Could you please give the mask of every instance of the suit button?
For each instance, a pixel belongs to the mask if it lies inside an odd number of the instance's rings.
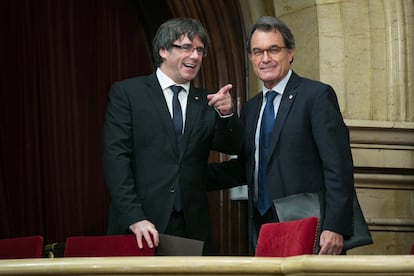
[[[173,187],[171,187],[170,190],[171,193],[174,193],[175,192],[175,188]]]

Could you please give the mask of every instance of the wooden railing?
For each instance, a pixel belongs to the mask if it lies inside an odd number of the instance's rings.
[[[297,257],[279,258],[237,257],[120,257],[94,258],[58,258],[50,259],[46,258],[36,259],[0,260],[0,275],[343,275],[414,275],[414,255],[401,255],[367,256],[363,255],[343,256],[328,256],[306,255]]]

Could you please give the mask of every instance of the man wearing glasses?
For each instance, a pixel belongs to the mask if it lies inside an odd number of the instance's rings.
[[[319,254],[343,254],[343,239],[352,234],[352,207],[354,191],[353,166],[348,129],[344,123],[335,93],[331,86],[301,77],[291,70],[295,52],[295,43],[293,34],[284,22],[277,18],[266,16],[259,18],[252,27],[247,40],[247,52],[254,71],[263,84],[261,92],[244,104],[241,113],[241,118],[245,128],[244,147],[238,158],[221,164],[211,164],[209,172],[209,181],[237,184],[247,184],[249,188],[249,219],[253,217],[250,229],[254,248],[261,224],[278,221],[272,200],[296,194],[325,191],[325,218],[321,225],[320,248]]]
[[[214,150],[229,154],[236,154],[241,148],[242,127],[236,112],[234,112],[230,93],[231,83],[225,86],[213,95],[204,89],[192,87],[190,81],[194,79],[199,71],[209,46],[209,37],[198,20],[187,18],[171,19],[161,25],[153,41],[153,56],[157,68],[153,74],[117,82],[111,87],[104,127],[104,169],[105,179],[111,198],[107,233],[112,235],[116,234],[135,233],[139,248],[146,242],[151,248],[159,244],[159,233],[167,234],[205,241],[209,240],[210,226],[207,197],[207,190],[217,189],[221,187],[207,187],[206,179],[209,151]]]

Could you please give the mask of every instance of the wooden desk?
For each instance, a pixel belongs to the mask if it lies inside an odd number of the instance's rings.
[[[414,275],[414,255],[404,255],[368,256],[361,255],[347,256],[325,256],[308,255],[299,257],[277,258],[235,257],[125,257],[91,258],[56,258],[52,259],[44,258],[36,259],[0,260],[0,275],[293,275],[387,275]]]

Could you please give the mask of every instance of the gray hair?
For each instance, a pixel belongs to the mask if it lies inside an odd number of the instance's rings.
[[[159,27],[157,32],[153,40],[153,55],[155,66],[159,66],[163,61],[162,57],[158,54],[160,49],[165,49],[169,50],[172,46],[171,45],[178,39],[186,35],[192,42],[195,37],[199,37],[204,46],[205,51],[207,52],[210,42],[209,36],[202,25],[197,19],[189,18],[175,18],[165,22]]]
[[[285,45],[289,50],[295,48],[295,44],[294,37],[291,31],[285,23],[280,19],[275,17],[269,16],[263,16],[258,18],[251,28],[250,32],[248,36],[246,47],[248,54],[251,50],[251,37],[256,30],[264,31],[262,32],[279,31],[283,38]],[[278,45],[281,46],[283,45]]]

